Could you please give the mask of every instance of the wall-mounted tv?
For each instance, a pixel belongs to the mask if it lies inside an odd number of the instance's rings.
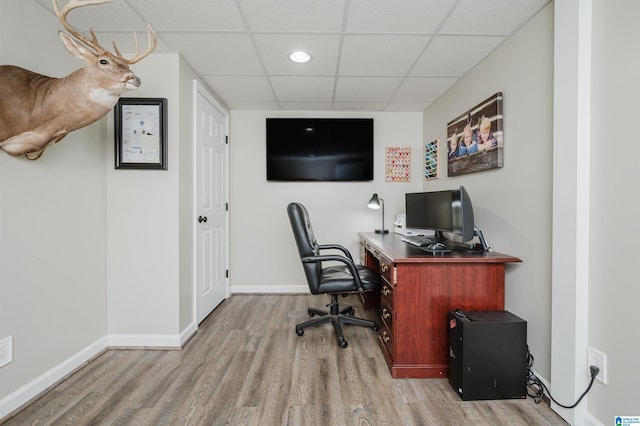
[[[366,181],[373,180],[373,118],[266,118],[266,146],[267,180],[272,181]]]

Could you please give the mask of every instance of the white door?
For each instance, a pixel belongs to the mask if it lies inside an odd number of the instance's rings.
[[[195,286],[196,323],[198,324],[219,304],[228,296],[228,279],[227,275],[228,243],[227,197],[228,179],[227,120],[224,114],[215,106],[214,102],[197,82],[194,84],[196,116],[195,121],[195,149],[196,191],[195,198],[196,206],[195,229]]]

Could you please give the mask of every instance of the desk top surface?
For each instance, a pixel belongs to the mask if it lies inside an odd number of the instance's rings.
[[[384,234],[367,233],[362,232],[357,234],[372,246],[372,248],[393,262],[422,263],[428,262],[441,263],[501,263],[522,262],[522,260],[516,257],[492,251],[485,252],[469,253],[454,251],[447,253],[438,253],[432,254],[424,251],[417,247],[403,241],[402,236],[394,233]]]

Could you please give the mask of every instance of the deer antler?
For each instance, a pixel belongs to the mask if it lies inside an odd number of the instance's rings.
[[[139,50],[137,33],[134,32],[136,51],[136,56],[130,59],[125,59],[120,52],[116,46],[115,42],[112,42],[114,48],[118,57],[129,64],[129,65],[134,64],[149,55],[155,48],[157,44],[157,38],[155,32],[149,23],[147,23],[147,29],[148,45],[147,49],[143,53],[139,53]]]
[[[95,5],[111,2],[111,0],[71,0],[60,10],[57,4],[57,0],[52,0],[55,13],[66,30],[87,46],[91,47],[98,53],[103,53],[107,51],[99,43],[93,29],[90,30],[92,38],[91,41],[76,30],[67,22],[66,18],[70,11],[82,6]],[[147,23],[148,41],[148,48],[141,54],[139,51],[137,33],[134,32],[136,49],[136,56],[131,59],[124,58],[118,49],[115,43],[112,43],[118,58],[129,64],[134,64],[150,54],[155,48],[157,44],[157,37],[151,25]]]

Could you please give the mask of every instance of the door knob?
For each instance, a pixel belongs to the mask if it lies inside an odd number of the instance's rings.
[[[202,217],[204,216],[199,216],[198,221],[200,223],[205,222],[206,224],[207,220],[207,217],[206,216]]]

